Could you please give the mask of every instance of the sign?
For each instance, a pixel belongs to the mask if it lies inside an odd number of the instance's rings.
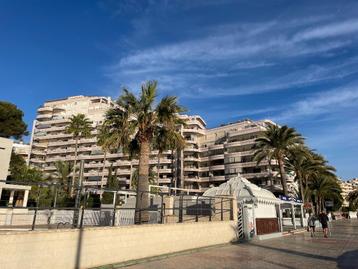
[[[302,203],[302,200],[292,197],[288,197],[283,195],[279,195],[279,198],[284,201],[293,201],[297,203]]]
[[[334,204],[333,201],[325,201],[325,207],[333,207]]]

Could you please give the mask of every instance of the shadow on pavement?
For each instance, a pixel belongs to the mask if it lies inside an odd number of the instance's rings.
[[[319,255],[306,253],[293,250],[284,249],[272,247],[260,245],[252,243],[249,244],[258,247],[272,250],[282,252],[289,254],[296,255],[308,258],[319,259],[331,261],[336,261],[337,259],[332,257]]]
[[[337,258],[337,267],[340,269],[354,269],[358,268],[358,250],[351,250],[353,251],[348,251],[344,253]]]

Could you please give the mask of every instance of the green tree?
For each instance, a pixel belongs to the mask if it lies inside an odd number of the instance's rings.
[[[11,156],[9,168],[10,173],[7,179],[7,180],[12,181],[17,181],[21,179],[19,178],[23,178],[23,175],[27,168],[26,163],[22,156],[21,156],[17,154],[13,151],[11,154]]]
[[[29,133],[25,130],[27,130],[27,126],[23,120],[24,113],[19,109],[18,110],[17,106],[11,103],[3,101],[0,101],[0,137],[4,137],[8,138],[12,137],[16,139],[20,139],[23,135],[27,135]]]
[[[133,190],[137,190],[139,175],[139,171],[138,169],[134,169],[132,173],[132,188]],[[157,176],[155,172],[153,170],[151,166],[149,172],[148,177],[148,181],[149,185],[154,185],[156,184]]]
[[[54,165],[55,165],[56,170],[55,175],[55,177],[60,185],[61,185],[66,193],[69,193],[70,191],[70,179],[69,179],[71,172],[73,169],[72,164],[69,162],[60,161],[56,161]]]
[[[347,197],[347,201],[348,199],[350,209],[353,211],[357,210],[358,206],[358,188],[356,188],[356,189],[349,193]]]
[[[72,175],[71,190],[71,195],[73,195],[74,186],[76,177],[76,168],[78,153],[78,143],[81,138],[86,138],[91,137],[91,121],[83,114],[76,114],[78,115],[73,115],[70,117],[70,121],[69,125],[65,128],[66,133],[72,134],[72,136],[75,141],[75,154],[74,158]]]
[[[155,139],[159,134],[162,129],[165,129],[167,134],[171,134],[171,136],[180,137],[173,134],[177,131],[177,125],[183,123],[178,114],[185,110],[177,103],[177,98],[173,96],[168,96],[163,98],[155,108],[154,104],[157,92],[157,82],[150,81],[142,85],[141,93],[138,98],[126,89],[117,101],[117,107],[109,110],[106,116],[105,124],[109,126],[110,131],[115,137],[117,147],[121,147],[124,152],[129,151],[132,156],[138,155],[139,161],[139,169],[136,206],[137,210],[143,210],[149,207],[149,196],[148,192],[149,184],[148,180],[150,152],[155,146]],[[145,211],[142,215],[144,221],[148,221],[148,215]],[[138,222],[138,214],[136,214],[136,222]]]
[[[119,190],[119,182],[117,178],[117,170],[116,168],[113,174],[113,163],[108,169],[108,174],[106,188],[108,191],[104,191],[104,194],[103,192],[101,203],[106,204],[113,203],[113,193],[109,191],[115,191]]]
[[[336,177],[328,176],[317,176],[319,177],[314,177],[309,183],[309,189],[308,194],[312,197],[315,202],[316,206],[316,214],[317,214],[323,209],[325,200],[331,200],[335,199],[341,201],[342,199],[340,186]]]
[[[290,154],[288,155],[288,159],[286,159],[286,163],[287,170],[295,172],[295,179],[299,184],[299,189],[302,200],[306,201],[305,193],[307,192],[308,185],[309,181],[315,177],[324,176],[329,176],[334,177],[334,167],[328,165],[328,162],[320,155],[314,152],[310,149],[303,145],[297,145],[290,149]]]
[[[285,125],[281,127],[276,125],[271,125],[267,127],[267,129],[262,136],[256,139],[256,150],[253,158],[257,161],[257,164],[261,163],[265,158],[270,160],[274,159],[277,160],[280,172],[280,177],[284,195],[288,196],[287,183],[287,177],[284,164],[285,160],[289,155],[292,148],[293,147],[303,143],[303,138],[296,130]]]
[[[107,154],[111,152],[115,145],[115,136],[109,132],[109,130],[108,126],[104,124],[99,129],[97,136],[97,145],[101,147],[104,154],[101,181],[101,188],[102,190],[104,186],[105,166],[106,166]],[[108,180],[108,175],[107,177],[107,182]]]

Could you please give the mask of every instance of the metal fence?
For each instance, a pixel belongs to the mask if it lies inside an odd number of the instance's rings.
[[[106,190],[102,192],[98,190],[90,188],[84,188],[79,191],[75,202],[76,206],[64,207],[56,206],[57,195],[49,202],[52,206],[41,206],[40,199],[35,199],[35,206],[25,207],[11,206],[0,206],[0,230],[32,230],[51,229],[76,228],[102,226],[118,226],[140,224],[153,224],[176,223],[210,221],[216,221],[233,220],[233,199],[230,197],[221,197],[193,196],[181,194],[176,196],[165,193],[158,193],[140,192],[140,199],[146,199],[149,195],[149,206],[141,209],[136,209],[136,192],[127,190],[126,191]],[[99,196],[106,193],[113,197],[111,204],[105,204],[100,202]],[[93,196],[98,196],[96,200],[97,202],[93,202]]]

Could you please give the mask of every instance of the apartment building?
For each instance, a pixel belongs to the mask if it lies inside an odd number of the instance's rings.
[[[30,151],[30,145],[22,142],[14,142],[13,147],[13,151],[17,154],[21,156],[26,162],[27,163],[28,163]]]
[[[180,115],[188,124],[180,127],[180,131],[187,143],[185,149],[179,152],[166,151],[161,154],[158,162],[158,151],[152,151],[150,162],[156,175],[159,168],[159,178],[156,184],[174,187],[193,193],[201,193],[213,186],[218,185],[239,173],[256,184],[274,191],[279,191],[281,187],[275,176],[277,172],[277,164],[273,161],[270,168],[267,161],[263,161],[258,167],[253,159],[255,140],[265,129],[268,124],[275,124],[269,120],[259,121],[245,120],[228,124],[215,128],[208,129],[204,120],[199,116]],[[80,139],[78,151],[78,160],[84,162],[83,179],[85,185],[92,186],[100,185],[103,172],[105,183],[108,175],[109,167],[116,175],[122,188],[131,188],[131,180],[133,172],[138,167],[138,160],[130,160],[129,157],[120,152],[108,154],[104,172],[102,171],[104,155],[100,147],[96,145],[96,139],[97,127],[102,123],[106,109],[115,105],[109,97],[97,97],[75,96],[64,99],[48,101],[37,110],[37,117],[34,122],[31,142],[30,165],[38,167],[50,175],[56,171],[54,163],[59,160],[73,162],[74,158],[75,143],[70,134],[65,134],[65,129],[71,115],[83,113],[92,121],[92,138]]]
[[[187,127],[180,129],[186,140],[188,145],[179,156],[180,165],[178,170],[182,171],[179,178],[181,188],[204,191],[213,186],[217,186],[235,176],[239,173],[257,185],[267,188],[274,192],[282,190],[278,179],[274,177],[277,175],[277,162],[271,161],[271,170],[267,159],[258,165],[253,159],[255,139],[263,133],[268,125],[274,123],[268,120],[259,121],[245,120],[223,125],[216,128],[207,129],[205,122],[200,116],[183,116],[187,122]]]
[[[344,200],[342,206],[347,207],[349,206],[349,202],[347,200],[348,194],[357,188],[358,188],[358,178],[353,178],[355,179],[348,180],[346,181],[340,180],[340,186],[342,191],[341,194]]]

